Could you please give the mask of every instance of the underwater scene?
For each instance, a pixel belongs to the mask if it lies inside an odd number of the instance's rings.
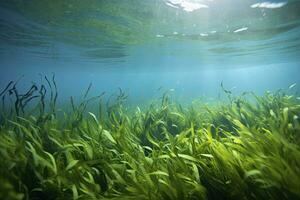
[[[0,200],[94,200],[99,199],[130,200],[300,200],[300,0],[0,0]]]

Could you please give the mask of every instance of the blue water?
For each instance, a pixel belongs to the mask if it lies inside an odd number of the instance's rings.
[[[96,95],[102,92],[113,93],[122,88],[129,96],[131,101],[141,104],[161,95],[161,91],[172,89],[179,100],[189,102],[196,98],[217,99],[222,92],[220,82],[237,94],[250,90],[261,95],[268,90],[288,89],[290,85],[296,83],[295,92],[299,91],[300,79],[300,1],[294,0],[287,1],[219,0],[129,0],[119,1],[89,0],[85,1],[51,0],[40,1],[36,0],[19,1],[15,0],[1,0],[0,5],[0,87],[4,87],[11,80],[15,80],[24,75],[19,84],[19,88],[25,88],[33,82],[40,82],[40,74],[51,76],[55,72],[61,102],[72,96],[81,96],[90,83],[94,83],[90,95]]]

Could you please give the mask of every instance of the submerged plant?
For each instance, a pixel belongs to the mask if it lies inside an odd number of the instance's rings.
[[[76,105],[71,97],[71,112],[64,115],[57,115],[56,105],[58,94],[54,75],[51,79],[44,77],[48,85],[33,84],[23,95],[17,89],[17,82],[10,82],[0,94],[2,100],[0,134],[0,199],[14,200],[29,199],[170,199],[238,199],[300,199],[300,101],[298,97],[285,94],[283,92],[267,93],[263,96],[257,96],[251,93],[236,97],[222,86],[231,101],[209,106],[200,104],[184,107],[172,101],[165,92],[160,103],[154,103],[143,110],[138,107],[133,111],[127,109],[125,102],[127,97],[121,89],[115,100],[111,99],[104,105],[102,95],[94,98],[88,98],[89,86],[81,103]],[[93,100],[99,100],[99,113],[89,112],[88,105]],[[255,101],[247,99],[250,95]]]

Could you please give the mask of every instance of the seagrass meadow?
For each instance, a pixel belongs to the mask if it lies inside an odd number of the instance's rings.
[[[0,199],[7,200],[38,199],[142,199],[162,200],[207,199],[211,200],[220,199],[272,199],[285,200],[300,199],[300,97],[282,92],[267,92],[260,97],[252,93],[244,93],[240,95],[234,95],[220,84],[229,100],[210,105],[199,103],[183,106],[173,101],[169,91],[165,92],[160,99],[154,100],[152,104],[144,108],[127,109],[126,104],[126,95],[122,90],[104,103],[103,95],[89,98],[90,85],[79,104],[75,104],[72,97],[70,101],[70,108],[68,112],[58,109],[56,103],[58,95],[54,75],[52,79],[45,77],[47,85],[34,85],[24,94],[18,91],[17,82],[10,82],[1,92],[0,161]],[[97,102],[97,109],[89,110],[88,103]]]

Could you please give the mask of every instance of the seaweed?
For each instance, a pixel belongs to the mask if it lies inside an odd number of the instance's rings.
[[[155,101],[148,107],[131,109],[126,106],[127,95],[121,88],[116,95],[110,96],[104,104],[103,93],[94,97],[88,97],[93,84],[90,84],[77,105],[74,98],[70,98],[71,112],[61,116],[55,114],[58,95],[54,74],[51,79],[43,77],[47,84],[32,84],[26,92],[19,92],[16,82],[12,81],[2,90],[2,118],[0,128],[0,199],[20,200],[25,199],[153,199],[163,200],[184,199],[237,199],[268,199],[281,200],[300,199],[300,119],[300,100],[298,96],[286,94],[284,91],[268,92],[261,97],[249,92],[236,96],[221,85],[225,93],[230,96],[230,102],[222,101],[216,104],[206,105],[200,102],[187,106],[182,106],[172,98],[167,90],[159,101]],[[88,105],[95,101],[99,101],[98,114],[94,114]],[[9,96],[10,100],[5,104],[5,97]]]

